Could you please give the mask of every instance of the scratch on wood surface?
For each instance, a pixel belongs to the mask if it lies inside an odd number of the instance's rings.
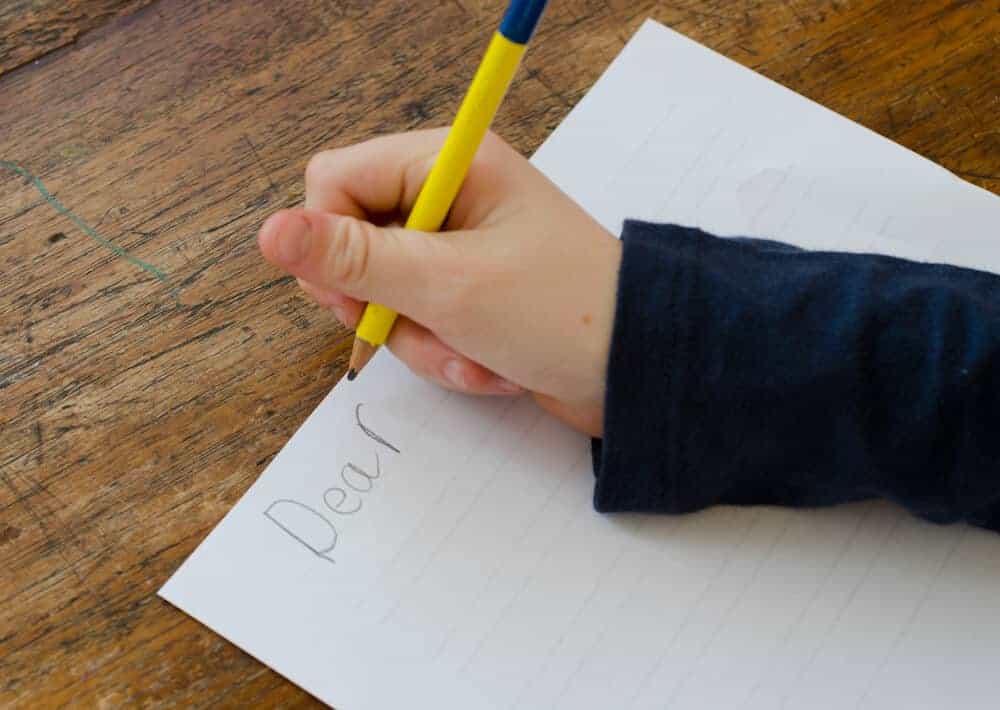
[[[132,263],[153,276],[159,281],[171,287],[173,297],[177,299],[177,295],[168,277],[163,271],[149,263],[131,254],[125,249],[101,236],[81,218],[66,207],[53,195],[49,191],[39,178],[17,164],[0,159],[0,167],[28,180],[35,188],[47,203],[60,214],[66,217],[85,233],[104,248]]]

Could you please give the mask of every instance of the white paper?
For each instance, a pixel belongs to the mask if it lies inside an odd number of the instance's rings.
[[[324,701],[343,710],[398,708],[995,708],[996,668],[1000,666],[1000,536],[964,527],[932,527],[888,505],[869,504],[814,511],[729,508],[681,517],[596,514],[591,507],[593,478],[588,441],[544,416],[529,400],[505,401],[459,397],[419,381],[388,356],[379,356],[360,381],[333,390],[230,513],[161,590],[162,596]],[[815,248],[880,252],[1000,271],[1000,200],[902,148],[655,23],[647,22],[597,84],[536,154],[535,163],[609,229],[618,230],[625,216],[688,223],[722,234],[755,234]]]

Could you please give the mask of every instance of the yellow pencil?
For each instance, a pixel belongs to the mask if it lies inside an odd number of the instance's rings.
[[[406,223],[408,229],[429,232],[438,232],[460,189],[475,155],[516,72],[527,45],[544,10],[547,0],[512,0],[504,16],[499,30],[495,33],[459,110],[440,153],[421,189]],[[348,380],[353,380],[388,338],[397,316],[396,312],[380,304],[368,303],[358,326],[349,365]]]

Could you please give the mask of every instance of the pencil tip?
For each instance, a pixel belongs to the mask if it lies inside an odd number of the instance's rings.
[[[370,344],[360,338],[356,338],[352,347],[351,357],[348,362],[348,372],[347,379],[352,382],[371,359],[378,348]]]

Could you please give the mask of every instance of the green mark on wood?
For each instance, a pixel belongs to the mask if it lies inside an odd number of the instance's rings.
[[[16,164],[0,160],[0,167],[8,170],[30,181],[48,204],[54,208],[57,212],[71,220],[74,224],[103,247],[134,264],[168,286],[172,285],[166,274],[154,266],[134,256],[118,245],[102,237],[91,227],[79,217],[67,208],[54,196],[50,193],[40,179]]]

